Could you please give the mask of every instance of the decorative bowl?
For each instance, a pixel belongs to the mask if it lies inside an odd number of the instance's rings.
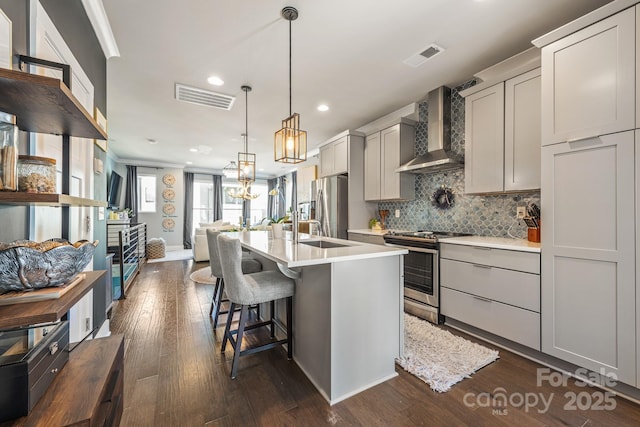
[[[60,286],[70,281],[85,268],[92,259],[94,251],[99,241],[91,242],[84,240],[72,243],[64,239],[52,239],[40,243],[26,240],[20,240],[9,243],[0,243],[0,294],[12,291],[23,291],[56,286]]]

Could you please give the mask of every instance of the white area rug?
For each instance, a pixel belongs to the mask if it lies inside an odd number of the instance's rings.
[[[210,267],[206,267],[195,271],[190,275],[190,279],[195,282],[198,283],[211,284],[215,284],[216,278],[211,275],[211,271]]]
[[[465,378],[469,378],[471,374],[499,358],[498,352],[454,335],[423,320],[405,313],[405,352],[404,357],[396,360],[404,369],[427,383],[436,392],[446,392],[455,384]]]

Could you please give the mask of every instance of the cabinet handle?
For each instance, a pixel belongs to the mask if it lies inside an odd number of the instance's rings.
[[[474,249],[476,250],[491,251],[492,248],[486,247],[477,246],[473,246]]]
[[[59,370],[58,368],[55,368],[51,370],[52,375],[53,374],[56,374]]]
[[[485,298],[477,296],[473,296],[473,298],[481,301],[491,303],[492,301],[492,300]]]
[[[479,264],[472,264],[473,266],[474,267],[486,269],[490,269],[493,267]]]
[[[598,137],[596,136],[585,136],[587,137],[582,137],[570,139],[567,140],[567,143],[572,144],[570,143],[575,143],[592,139],[598,139]]]

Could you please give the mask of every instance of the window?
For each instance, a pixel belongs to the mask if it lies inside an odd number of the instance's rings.
[[[213,184],[210,176],[198,177],[200,176],[194,176],[193,203],[193,233],[200,223],[210,223],[216,221],[213,217]]]
[[[137,180],[138,200],[137,212],[142,213],[156,213],[156,175],[150,175],[138,174]]]
[[[229,195],[229,191],[237,192],[242,185],[236,181],[230,181],[228,182],[223,182],[223,220],[233,224],[244,223],[242,216],[243,199],[234,198]],[[256,180],[251,187],[251,193],[260,195],[250,201],[250,223],[255,225],[267,216],[268,192],[267,182],[264,180]]]

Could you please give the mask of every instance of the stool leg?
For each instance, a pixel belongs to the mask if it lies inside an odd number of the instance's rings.
[[[275,338],[275,326],[274,322],[275,310],[275,301],[272,300],[270,303],[270,322],[271,320],[270,327],[270,336],[272,339]]]
[[[291,360],[293,355],[293,321],[292,317],[293,312],[292,307],[292,297],[287,297],[286,301],[287,321],[287,339],[288,359]]]
[[[216,280],[213,293],[211,305],[210,309],[209,316],[211,316],[214,310],[215,304],[219,286],[220,284],[221,278],[216,278]]]
[[[214,312],[214,321],[213,328],[215,329],[217,328],[220,311],[222,300],[224,288],[224,278],[220,278],[220,284],[218,287]],[[227,323],[229,323],[228,320]]]
[[[240,317],[239,324],[236,337],[236,344],[234,348],[234,356],[232,364],[231,377],[232,379],[236,379],[238,366],[241,351],[242,342],[244,330],[248,315],[249,314],[247,305],[242,305]],[[228,325],[231,322],[227,322]]]
[[[235,311],[235,305],[236,304],[232,303],[230,305],[230,309],[225,327],[224,335],[222,344],[221,348],[221,352],[224,353],[226,349],[226,345],[228,340],[229,340],[230,334],[231,325]]]

